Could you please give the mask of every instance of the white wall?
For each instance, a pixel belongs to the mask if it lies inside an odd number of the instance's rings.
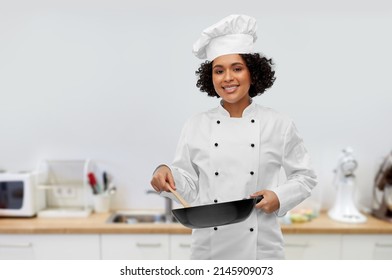
[[[238,1],[161,1],[157,0],[57,1],[0,0],[0,169],[13,170],[33,169],[41,159],[93,158],[104,169],[113,174],[119,190],[115,200],[117,208],[163,208],[162,198],[145,195],[153,169],[159,162],[171,162],[182,124],[189,116],[218,105],[218,99],[208,98],[196,89],[194,72],[201,61],[192,56],[191,47],[203,28],[232,13],[244,13],[256,17],[259,27],[257,49],[275,60],[277,80],[273,88],[264,95],[255,99],[257,103],[272,107],[293,117],[311,154],[320,182],[312,199],[328,208],[333,201],[334,189],[331,184],[335,165],[342,147],[352,146],[359,163],[357,174],[359,195],[358,200],[363,210],[370,206],[373,176],[380,161],[392,148],[391,110],[392,98],[391,68],[392,62],[391,43],[392,11],[387,1],[327,1],[322,5],[307,1],[259,1],[243,0],[238,8]]]

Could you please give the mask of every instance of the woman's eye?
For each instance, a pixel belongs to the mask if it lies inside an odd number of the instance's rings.
[[[235,73],[236,72],[238,72],[242,71],[242,68],[241,67],[238,67],[234,68]]]
[[[215,74],[222,74],[223,72],[223,70],[215,70]]]

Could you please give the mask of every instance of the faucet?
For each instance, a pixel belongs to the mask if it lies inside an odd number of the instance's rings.
[[[164,197],[165,199],[165,220],[167,223],[175,221],[174,220],[172,214],[172,210],[173,206],[172,199],[168,198],[169,197]],[[146,194],[155,194],[159,195],[159,193],[155,191],[151,190],[147,190]]]

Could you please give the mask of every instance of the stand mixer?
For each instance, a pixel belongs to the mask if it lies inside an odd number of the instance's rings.
[[[361,223],[366,222],[367,218],[359,212],[354,203],[355,179],[354,171],[357,169],[358,164],[353,155],[353,150],[349,147],[342,151],[342,153],[339,159],[337,167],[334,171],[335,172],[334,183],[337,189],[337,193],[334,205],[328,212],[329,217],[334,220],[341,222],[352,223]]]
[[[372,215],[380,219],[392,222],[392,151],[384,160],[377,173],[375,179],[375,185],[373,191],[373,206]]]

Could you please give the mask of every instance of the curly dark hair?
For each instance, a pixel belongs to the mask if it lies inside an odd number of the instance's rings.
[[[263,94],[266,90],[272,86],[276,78],[275,76],[275,72],[273,69],[273,64],[272,59],[268,59],[262,55],[258,53],[254,53],[250,54],[240,54],[249,70],[251,77],[252,82],[249,91],[249,96],[254,97]],[[212,74],[212,61],[206,61],[201,64],[197,71],[195,72],[198,77],[196,85],[200,90],[202,92],[206,92],[208,96],[215,97],[219,97],[215,90],[213,85]]]

